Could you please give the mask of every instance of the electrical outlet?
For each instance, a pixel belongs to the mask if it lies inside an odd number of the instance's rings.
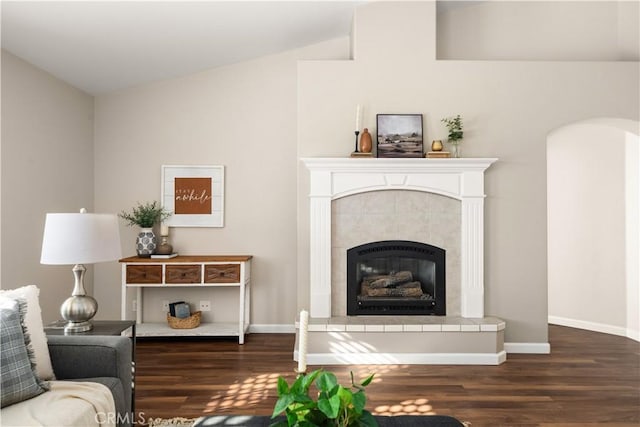
[[[162,303],[162,310],[165,312],[169,312],[169,301],[167,300],[163,300]]]
[[[205,311],[211,311],[211,305],[210,301],[200,301],[199,304],[199,310],[204,312]]]
[[[132,301],[132,311],[136,312],[137,310],[137,300],[135,299],[133,300]]]

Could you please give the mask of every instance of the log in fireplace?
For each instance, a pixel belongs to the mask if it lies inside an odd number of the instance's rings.
[[[445,249],[418,242],[394,240],[368,243],[347,250],[347,315],[446,315],[445,280]]]

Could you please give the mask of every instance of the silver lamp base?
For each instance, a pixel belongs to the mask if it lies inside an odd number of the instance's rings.
[[[96,314],[98,306],[97,301],[92,297],[85,295],[76,295],[68,298],[62,305],[60,311],[63,318],[68,321],[68,322],[64,329],[65,332],[82,332],[91,330],[94,327],[90,321]]]
[[[60,308],[60,312],[62,316],[67,322],[64,329],[64,333],[74,333],[83,332],[91,330],[93,326],[90,320],[94,317],[97,312],[98,306],[97,301],[92,297],[85,294],[83,279],[86,270],[83,265],[79,264],[74,266],[73,271],[75,278],[75,284],[72,296],[66,299]]]

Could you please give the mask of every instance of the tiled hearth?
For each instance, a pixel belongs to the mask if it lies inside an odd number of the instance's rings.
[[[313,365],[336,364],[471,364],[496,365],[506,360],[503,341],[505,322],[500,319],[491,317],[476,319],[448,316],[368,316],[348,317],[344,316],[325,319],[310,319],[308,330],[308,363]]]
[[[484,214],[484,171],[497,159],[384,159],[308,158],[303,160],[310,173],[310,313],[307,360],[312,364],[391,363],[500,364],[506,359],[503,342],[505,324],[502,320],[484,316]],[[344,251],[350,246],[384,239],[402,239],[434,244],[447,250],[447,294],[447,316],[345,316]],[[377,218],[383,221],[384,227],[370,226]],[[411,227],[407,227],[407,218],[411,218]]]

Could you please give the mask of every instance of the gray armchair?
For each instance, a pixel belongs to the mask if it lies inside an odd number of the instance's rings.
[[[48,335],[47,340],[53,369],[58,380],[90,381],[100,383],[108,387],[112,392],[116,406],[117,426],[129,427],[135,419],[132,413],[132,344],[130,338],[119,336],[93,336],[71,335],[62,336]]]

